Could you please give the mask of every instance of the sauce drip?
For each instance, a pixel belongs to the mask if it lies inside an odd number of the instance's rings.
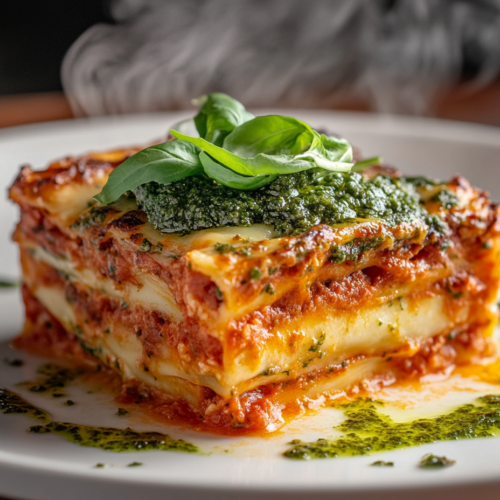
[[[377,405],[382,407],[383,403],[367,399],[363,399],[336,407],[344,412],[346,420],[334,428],[344,433],[343,436],[333,439],[320,439],[314,442],[291,441],[294,446],[283,453],[286,458],[297,459],[334,458],[344,456],[356,456],[431,443],[438,441],[492,437],[500,434],[500,395],[487,395],[476,400],[475,404],[465,404],[451,412],[435,418],[424,418],[402,423],[396,423],[388,416],[377,411]]]

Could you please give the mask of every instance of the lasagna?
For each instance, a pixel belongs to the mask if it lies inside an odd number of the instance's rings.
[[[66,158],[39,172],[24,165],[10,189],[10,198],[21,207],[21,218],[13,237],[20,247],[26,322],[16,345],[63,356],[91,357],[121,375],[125,392],[152,400],[166,408],[175,404],[212,428],[242,428],[249,431],[271,432],[283,425],[287,413],[321,405],[341,394],[377,389],[401,379],[450,370],[457,364],[474,363],[494,353],[493,330],[497,322],[496,298],[499,280],[499,208],[486,195],[459,176],[447,183],[404,177],[393,169],[374,165],[360,172],[329,173],[334,191],[357,213],[338,221],[311,220],[308,227],[296,226],[289,215],[281,226],[262,214],[246,223],[226,217],[226,223],[206,222],[207,216],[218,217],[217,207],[201,202],[197,230],[178,226],[191,221],[184,206],[174,206],[171,230],[165,215],[171,208],[172,198],[161,198],[161,185],[152,182],[105,205],[94,200],[116,168],[141,149],[131,149]],[[396,195],[401,191],[415,201],[411,218],[373,217],[369,210],[360,216],[350,183],[371,188],[375,204],[384,199],[396,217],[408,208]],[[277,189],[275,180],[267,187],[245,192],[248,197],[264,192],[271,196]],[[194,195],[193,187],[179,199],[186,204]],[[219,184],[196,175],[192,178],[219,188]],[[276,207],[267,211],[280,219]],[[242,208],[238,202],[231,198],[231,206]]]

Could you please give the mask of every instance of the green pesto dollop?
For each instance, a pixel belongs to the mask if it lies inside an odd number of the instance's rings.
[[[331,173],[322,169],[314,169],[295,174],[278,176],[272,183],[254,191],[244,191],[220,185],[201,175],[189,177],[177,182],[168,184],[148,183],[136,188],[135,193],[138,204],[146,213],[149,221],[160,231],[166,233],[185,233],[205,229],[228,226],[246,226],[259,223],[271,225],[279,236],[300,234],[321,223],[332,225],[352,222],[359,218],[372,218],[381,219],[391,226],[420,219],[439,232],[443,232],[443,223],[436,217],[431,216],[422,206],[418,190],[411,180],[380,175],[368,180],[357,172]]]
[[[500,395],[488,395],[480,398],[473,404],[462,405],[450,413],[434,418],[417,419],[409,422],[397,423],[387,416],[376,410],[383,403],[361,399],[355,402],[338,406],[344,412],[346,420],[334,428],[345,434],[335,439],[320,439],[314,442],[290,442],[294,445],[283,453],[286,458],[297,459],[334,458],[344,456],[356,456],[426,444],[441,441],[490,437],[500,434]]]
[[[199,453],[199,449],[194,445],[182,439],[173,439],[169,435],[156,432],[149,432],[135,431],[129,428],[122,429],[107,427],[100,427],[69,423],[61,422],[51,422],[44,425],[37,425],[29,428],[29,432],[41,434],[46,433],[56,434],[71,442],[81,446],[99,448],[103,450],[115,452],[126,452],[149,451],[157,450],[195,453]]]

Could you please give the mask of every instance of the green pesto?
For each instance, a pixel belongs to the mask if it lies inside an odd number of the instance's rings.
[[[107,427],[97,427],[78,424],[58,422],[51,422],[44,425],[37,425],[29,428],[29,432],[41,434],[46,433],[56,434],[71,442],[81,446],[98,448],[103,450],[115,452],[130,452],[159,450],[166,451],[175,451],[193,453],[198,453],[199,449],[194,445],[181,439],[174,439],[165,434],[154,432],[143,432],[135,431],[129,428],[122,429]]]
[[[81,371],[76,369],[69,369],[53,364],[42,364],[37,370],[37,379],[34,381],[27,381],[19,383],[18,385],[26,388],[30,391],[54,397],[62,397],[65,395],[64,388],[81,374]]]
[[[270,224],[279,236],[300,234],[314,226],[321,223],[332,225],[352,222],[359,218],[372,218],[381,219],[391,226],[417,219],[423,220],[436,231],[443,233],[443,223],[436,217],[430,215],[422,206],[420,196],[413,181],[405,178],[396,178],[380,175],[368,180],[356,172],[332,173],[322,169],[314,169],[294,174],[278,176],[272,183],[253,191],[245,191],[220,185],[202,175],[192,176],[170,184],[147,183],[137,188],[135,193],[138,204],[145,211],[150,222],[159,230],[166,233],[184,233],[217,227],[232,226],[247,226],[258,223]]]
[[[50,415],[46,412],[34,406],[15,393],[4,388],[0,388],[0,412],[7,414],[23,414],[36,420],[45,422],[50,420]]]
[[[114,211],[114,210],[109,207],[98,207],[92,206],[81,215],[71,226],[71,228],[80,231],[87,229],[92,226],[98,226],[102,225],[106,218],[107,214]]]
[[[141,245],[139,246],[138,251],[142,253],[149,253],[147,252],[156,253],[161,253],[163,250],[163,246],[161,242],[159,242],[155,245],[153,245],[150,241],[145,238],[142,241]],[[176,256],[170,256],[168,257],[176,259],[178,257]]]
[[[1,281],[0,279],[0,288],[16,288],[20,286],[20,282],[18,281],[2,279]]]
[[[490,437],[500,434],[500,395],[487,395],[476,400],[475,404],[465,404],[447,414],[434,418],[417,419],[409,422],[396,423],[388,416],[377,411],[377,405],[381,407],[382,403],[364,399],[338,406],[344,413],[346,417],[345,421],[334,428],[345,434],[335,439],[320,439],[314,442],[292,442],[293,446],[283,453],[286,458],[297,459],[334,458],[344,456],[357,456],[415,446],[441,441]]]
[[[456,195],[450,191],[446,189],[442,189],[435,195],[430,199],[433,201],[439,203],[442,207],[446,209],[450,209],[458,205],[459,201]]]
[[[29,432],[40,434],[49,433],[58,435],[69,441],[82,446],[98,448],[109,451],[118,452],[153,451],[153,450],[174,451],[193,453],[199,453],[199,449],[194,445],[182,439],[174,439],[165,434],[154,432],[143,432],[135,431],[129,428],[123,429],[91,426],[69,423],[53,422],[49,413],[33,405],[15,393],[4,388],[0,388],[0,412],[7,414],[24,414],[44,424],[29,427]]]
[[[330,259],[332,262],[339,263],[346,261],[350,261],[354,262],[358,261],[362,254],[366,251],[376,248],[384,241],[383,238],[364,239],[356,238],[345,244],[333,246],[330,250]]]
[[[437,456],[433,454],[425,454],[422,458],[419,464],[420,468],[439,468],[448,467],[453,465],[457,462],[455,460],[451,460],[444,456]]]

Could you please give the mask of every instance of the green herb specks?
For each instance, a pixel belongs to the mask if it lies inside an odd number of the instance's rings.
[[[259,268],[255,267],[250,270],[250,278],[254,280],[258,280],[262,277],[262,273]]]
[[[455,460],[451,460],[444,456],[437,456],[433,454],[425,454],[422,458],[419,464],[421,468],[442,468],[452,466],[457,462]]]

